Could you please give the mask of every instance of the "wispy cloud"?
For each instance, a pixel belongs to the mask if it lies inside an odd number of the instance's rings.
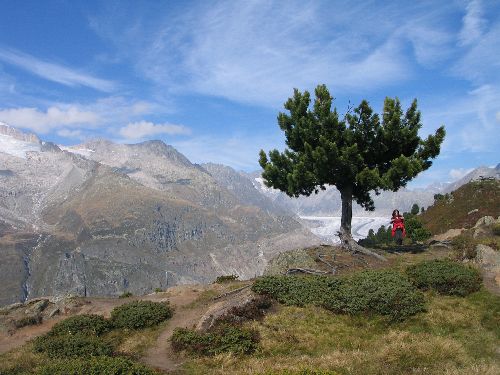
[[[285,7],[279,2],[259,1],[237,2],[224,1],[190,8],[189,12],[175,15],[169,14],[163,23],[147,23],[140,20],[130,21],[131,27],[120,34],[113,31],[117,28],[106,21],[91,20],[94,30],[108,39],[113,39],[117,47],[133,61],[143,76],[174,93],[184,92],[221,97],[234,101],[276,107],[290,96],[292,88],[312,89],[319,83],[327,83],[335,93],[365,92],[409,79],[414,73],[406,53],[409,36],[400,34],[401,23],[387,22],[391,19],[402,19],[402,11],[396,6],[375,7],[370,4],[329,6],[316,2],[289,1]],[[441,41],[448,37],[437,31],[429,34],[429,41],[434,41],[434,51],[442,51]],[[421,60],[432,61],[423,39],[417,43]],[[377,25],[375,34],[372,25]],[[404,11],[405,16],[412,11]],[[420,8],[416,11],[425,14]]]
[[[82,137],[82,131],[80,130],[62,129],[57,131],[57,134],[62,137],[66,138],[75,139],[81,139]]]
[[[462,28],[459,35],[459,45],[464,46],[470,45],[476,41],[481,37],[486,21],[484,20],[483,15],[482,5],[480,0],[473,0],[469,2],[466,8],[466,13],[462,19],[463,23]]]
[[[35,108],[17,108],[0,110],[0,120],[12,126],[28,129],[44,134],[50,132],[52,129],[64,126],[78,124],[97,124],[100,120],[99,115],[93,112],[87,111],[83,111],[74,106],[70,106],[65,109],[54,107],[50,107],[45,111],[41,111]]]
[[[181,125],[169,124],[155,124],[151,122],[143,121],[131,123],[124,127],[119,130],[119,134],[128,140],[137,140],[160,135],[186,135],[191,134],[191,130],[185,126]]]
[[[62,84],[68,86],[83,86],[88,87],[105,92],[110,92],[115,90],[117,86],[114,82],[96,77],[62,65],[42,60],[30,55],[11,49],[0,49],[0,60],[25,70],[44,79]]]

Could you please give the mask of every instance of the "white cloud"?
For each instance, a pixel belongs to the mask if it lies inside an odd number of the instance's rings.
[[[35,108],[17,108],[0,110],[0,120],[15,127],[29,129],[41,133],[47,133],[56,128],[69,125],[82,124],[94,124],[98,123],[100,119],[98,114],[88,111],[83,111],[74,106],[70,106],[63,108],[53,106],[48,108],[46,112],[41,111]]]
[[[79,130],[62,129],[56,132],[60,136],[65,138],[80,139],[82,138],[82,132],[83,131]]]
[[[125,138],[129,140],[136,140],[158,135],[162,134],[173,135],[186,135],[191,133],[190,129],[182,125],[168,124],[155,124],[151,122],[141,121],[142,122],[129,123],[127,126],[123,127],[119,130],[119,134]]]
[[[469,2],[466,8],[466,13],[462,19],[463,25],[459,35],[459,45],[464,46],[470,45],[476,41],[481,37],[486,22],[482,16],[482,6],[481,1],[477,0],[473,0]]]
[[[142,74],[170,93],[188,92],[221,97],[240,102],[275,107],[280,106],[291,95],[294,87],[311,90],[319,83],[326,83],[334,93],[367,91],[408,79],[413,73],[405,52],[406,38],[394,37],[401,24],[388,20],[401,19],[401,11],[397,6],[375,7],[369,4],[327,6],[315,2],[289,1],[286,6],[278,2],[260,1],[239,2],[223,1],[195,7],[182,14],[171,14],[161,22],[147,22],[139,17],[129,21],[130,27],[122,32],[115,32],[122,24],[110,24],[108,18],[92,19],[91,27],[103,37],[112,40],[120,51],[136,64]],[[377,33],[373,32],[373,24],[377,24]]]
[[[111,81],[94,77],[88,74],[57,64],[42,60],[21,52],[9,49],[0,49],[0,60],[24,69],[42,78],[68,86],[86,86],[100,91],[109,92],[116,90],[116,84]]]
[[[468,168],[470,169],[462,168],[458,168],[456,169],[451,169],[449,173],[449,175],[452,179],[453,180],[457,180],[463,177],[472,171],[475,168]]]

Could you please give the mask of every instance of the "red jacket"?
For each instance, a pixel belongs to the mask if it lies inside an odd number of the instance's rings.
[[[404,222],[404,218],[401,216],[396,216],[398,217],[394,217],[390,220],[393,225],[391,234],[393,238],[395,235],[395,233],[398,228],[401,228],[403,237],[407,236],[406,235],[406,232]]]

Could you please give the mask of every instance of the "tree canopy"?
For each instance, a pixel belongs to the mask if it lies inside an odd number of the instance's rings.
[[[341,192],[347,189],[352,191],[352,198],[367,210],[374,210],[374,203],[370,195],[370,191],[390,190],[395,191],[404,186],[419,173],[429,168],[432,164],[431,159],[438,155],[445,135],[444,127],[438,128],[434,135],[430,135],[424,140],[419,137],[418,132],[422,125],[420,112],[417,108],[417,100],[403,113],[399,99],[385,98],[382,116],[374,112],[367,101],[363,100],[353,111],[340,118],[336,108],[332,109],[333,99],[325,85],[319,85],[315,90],[316,97],[312,110],[310,106],[311,100],[308,90],[302,93],[295,89],[293,97],[289,98],[283,107],[290,113],[278,113],[278,124],[285,134],[287,148],[282,152],[275,150],[269,151],[269,159],[263,150],[260,151],[260,164],[264,171],[262,175],[266,185],[280,190],[293,197],[315,193],[329,185],[335,185]]]

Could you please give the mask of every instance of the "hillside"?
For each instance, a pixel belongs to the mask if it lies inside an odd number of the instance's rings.
[[[495,375],[500,371],[497,344],[500,337],[500,298],[483,289],[464,296],[441,294],[431,290],[417,295],[419,304],[425,303],[425,310],[414,309],[416,301],[407,301],[397,294],[398,308],[409,302],[414,315],[402,320],[394,320],[373,310],[349,314],[331,311],[314,303],[314,299],[304,305],[300,299],[323,298],[320,285],[314,285],[316,277],[284,276],[274,279],[266,278],[243,282],[232,281],[207,285],[178,286],[149,295],[124,298],[43,298],[0,309],[0,375],[61,374],[77,365],[80,370],[71,373],[84,375],[89,366],[117,366],[136,369],[141,374],[222,374],[294,375],[307,374],[330,375],[401,375],[409,373],[439,375],[445,373],[461,375]],[[56,358],[50,358],[50,351],[59,350],[57,345],[44,348],[49,354],[39,351],[40,341],[29,341],[47,333],[57,323],[71,317],[92,314],[113,319],[113,310],[135,301],[168,302],[173,309],[173,316],[162,323],[145,328],[131,329],[112,328],[90,342],[113,347],[113,355],[84,360],[72,357],[80,348],[67,349]],[[443,260],[449,252],[443,248],[433,248],[421,253],[387,254],[389,262],[381,263],[373,259],[350,255],[337,248],[324,246],[305,250],[300,257],[311,257],[310,267],[327,270],[326,264],[313,260],[318,253],[327,255],[327,260],[339,266],[340,276],[332,276],[332,286],[335,280],[363,280],[360,271],[376,268],[385,281],[369,288],[363,287],[345,296],[349,298],[374,298],[377,288],[385,290],[379,304],[390,303],[394,290],[398,289],[407,268],[423,261]],[[279,300],[256,306],[258,298],[254,283],[266,288]],[[171,341],[178,342],[184,338],[193,343],[195,349],[176,350]],[[231,324],[221,343],[214,324]],[[407,284],[404,296],[416,292]],[[279,282],[289,280],[287,288],[279,287]],[[395,283],[385,289],[386,282]],[[350,306],[355,308],[363,299]],[[206,352],[213,347],[216,353]],[[41,316],[40,320],[27,318]]]
[[[486,216],[492,216],[496,218],[500,216],[500,180],[496,179],[478,180],[467,183],[451,193],[442,196],[435,200],[434,204],[419,216],[426,227],[434,234],[438,234],[443,233],[450,229],[469,228],[473,227],[480,218]]]
[[[172,147],[158,141],[153,141],[130,145],[118,144],[104,140],[96,140],[72,147],[62,147],[41,141],[36,136],[23,133],[5,125],[0,125],[0,306],[45,295],[113,296],[128,291],[141,294],[180,284],[212,281],[220,274],[237,274],[242,278],[249,278],[262,273],[267,261],[279,252],[320,242],[290,215],[273,213],[240,198],[223,186],[205,170],[191,162]]]

